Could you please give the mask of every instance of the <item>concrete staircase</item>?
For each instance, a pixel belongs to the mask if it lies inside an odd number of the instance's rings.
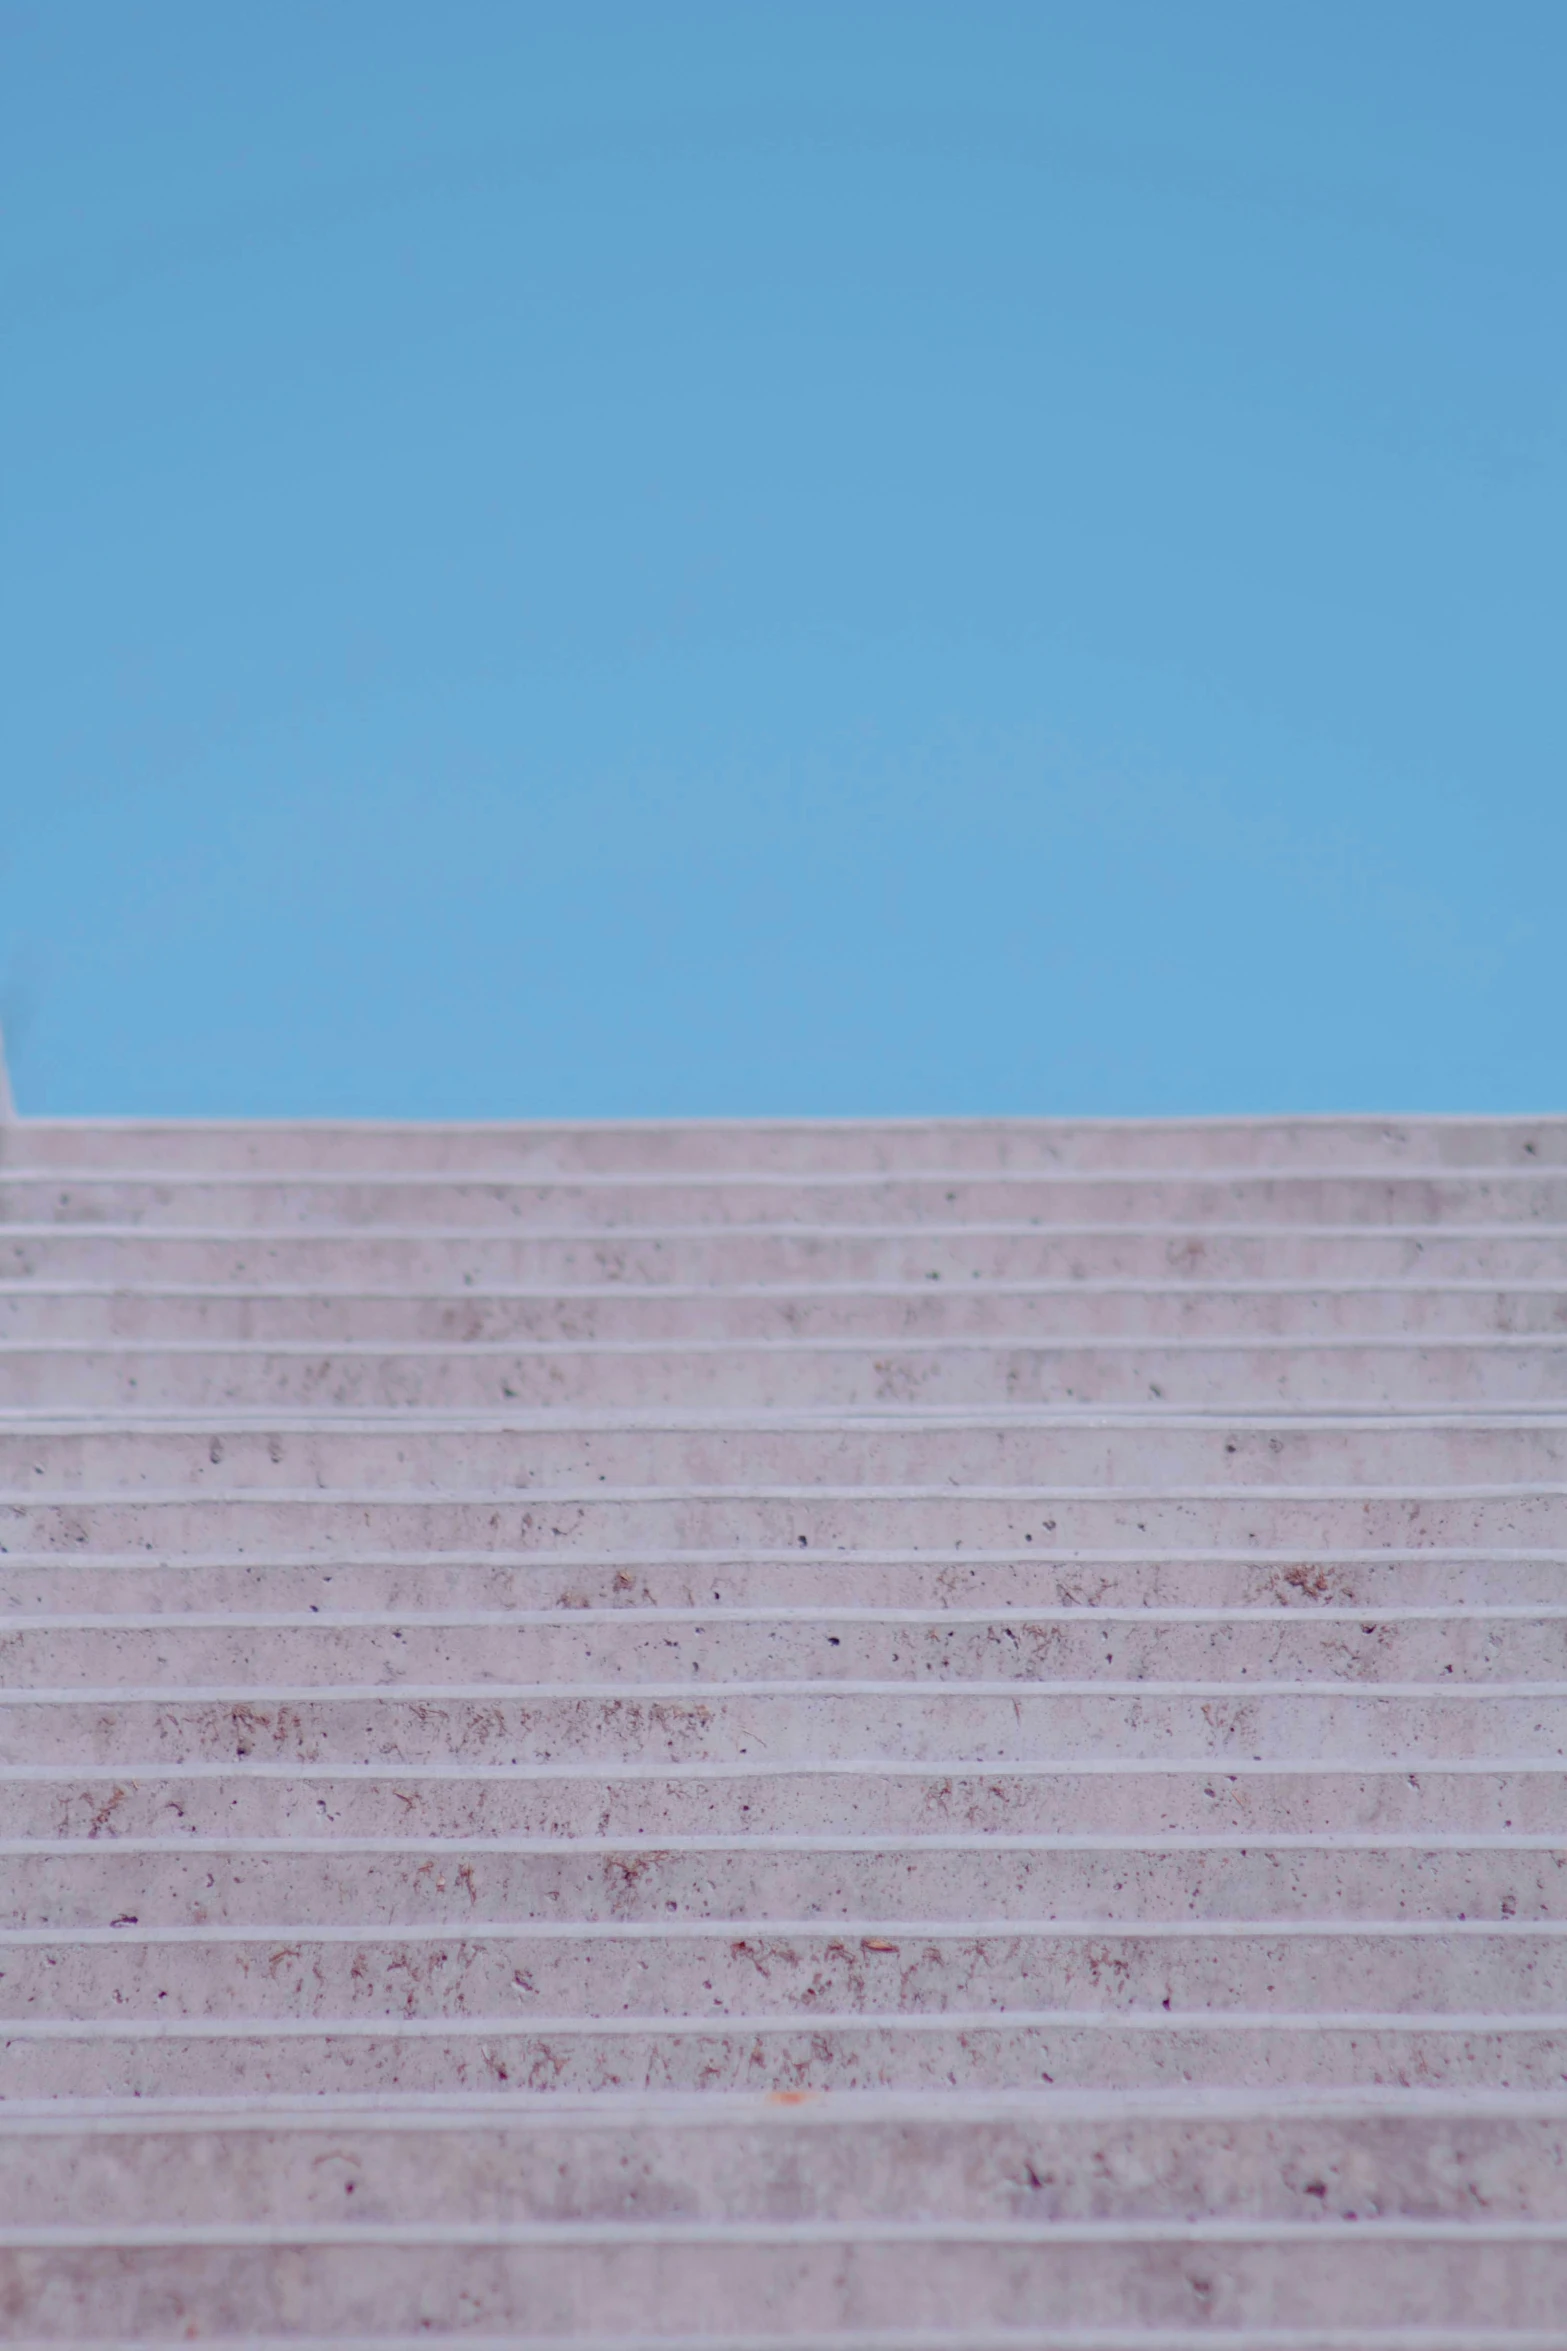
[[[706,2351],[1527,2351],[1567,2339],[1567,1121],[395,1127],[11,1123],[0,1126],[0,2334],[10,2343],[704,2346]]]

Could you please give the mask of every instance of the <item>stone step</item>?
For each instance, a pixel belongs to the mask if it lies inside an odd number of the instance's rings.
[[[1392,1225],[1088,1224],[1052,1228],[1018,1220],[939,1225],[682,1226],[544,1233],[398,1228],[275,1231],[13,1222],[0,1224],[0,1277],[10,1286],[91,1282],[143,1286],[300,1286],[323,1296],[381,1287],[492,1291],[499,1287],[706,1287],[1001,1282],[1280,1283],[1560,1283],[1567,1224]]]
[[[1232,1169],[1083,1172],[1037,1170],[822,1173],[616,1174],[485,1180],[451,1174],[158,1173],[0,1169],[0,1224],[124,1224],[155,1230],[222,1227],[257,1233],[374,1228],[616,1232],[690,1224],[718,1226],[912,1223],[947,1228],[998,1218],[1055,1227],[1110,1223],[1225,1225],[1351,1223],[1364,1226],[1560,1223],[1567,1218],[1567,1165],[1362,1172],[1316,1169],[1238,1173]]]
[[[235,1682],[302,1684],[509,1683],[680,1685],[708,1690],[748,1681],[1019,1682],[1033,1687],[1065,1680],[1376,1683],[1451,1680],[1466,1686],[1567,1681],[1567,1604],[1501,1614],[1466,1605],[1384,1617],[1287,1609],[1132,1611],[965,1608],[866,1610],[814,1604],[760,1613],[735,1607],[368,1612],[318,1606],[287,1617],[278,1611],[65,1614],[0,1622],[0,1680],[10,1687]]]
[[[739,1761],[750,1755],[844,1763],[874,1758],[912,1762],[965,1757],[975,1763],[1177,1754],[1221,1765],[1230,1753],[1292,1761],[1331,1752],[1344,1762],[1456,1758],[1557,1760],[1567,1753],[1567,1681],[1463,1683],[1452,1677],[1395,1683],[1117,1680],[1108,1676],[1071,1682],[761,1681],[695,1686],[689,1681],[560,1685],[549,1683],[266,1684],[249,1677],[200,1686],[80,1684],[0,1691],[0,1761],[111,1764],[123,1772],[180,1758],[223,1761],[255,1755],[322,1762],[455,1760],[577,1763]]]
[[[1567,1332],[1456,1337],[1232,1339],[1200,1338],[1037,1341],[782,1338],[669,1342],[453,1341],[394,1350],[373,1342],[322,1346],[306,1342],[0,1342],[0,1407],[72,1409],[247,1409],[503,1411],[511,1404],[642,1410],[677,1405],[832,1410],[904,1403],[946,1407],[1172,1404],[1196,1408],[1470,1406],[1490,1410],[1567,1404]]]
[[[849,1915],[861,1904],[882,1919],[1461,1919],[1567,1919],[1567,1854],[1554,1834],[1430,1842],[1327,1833],[1312,1841],[1045,1838],[995,1832],[894,1839],[749,1835],[650,1840],[584,1835],[502,1840],[491,1837],[365,1839],[320,1832],[289,1837],[14,1838],[1,1843],[0,1924],[30,1928],[100,1926],[122,1919],[140,1925],[355,1923],[367,1930],[442,1922],[459,1938],[471,1918],[806,1918]]]
[[[1384,2325],[1374,2320],[1347,2330],[1335,2327],[1145,2327],[1135,2321],[1108,2327],[1070,2324],[889,2328],[790,2328],[787,2334],[724,2328],[723,2351],[1565,2351],[1561,2329]],[[551,2334],[463,2334],[464,2351],[716,2351],[711,2332],[694,2333],[681,2331]],[[246,2334],[247,2351],[341,2351],[343,2336]],[[414,2335],[378,2330],[373,2339],[378,2351],[422,2351],[445,2338],[426,2330]],[[84,2336],[78,2328],[71,2338],[78,2351],[108,2351],[108,2338]],[[114,2351],[153,2351],[148,2338],[114,2337]],[[43,2337],[11,2338],[15,2351],[42,2351]]]
[[[759,2332],[725,2328],[724,2351],[1565,2351],[1560,2329],[1409,2327],[1372,2322],[1347,2331],[1335,2327],[1145,2328],[1133,2320],[1129,2325],[1077,2327],[1071,2324],[891,2328],[868,2334],[860,2327]],[[503,2335],[464,2333],[464,2351],[715,2351],[715,2338],[708,2332],[615,2333],[520,2335],[512,2328]],[[247,2351],[341,2351],[343,2336],[246,2334]],[[375,2351],[422,2351],[445,2338],[427,2331],[410,2335],[377,2330]],[[78,2329],[71,2338],[78,2351],[108,2351],[108,2338],[86,2336]],[[114,2351],[153,2351],[149,2338],[114,2337]],[[13,2351],[42,2351],[43,2337],[11,2338]]]
[[[478,2246],[490,2230],[596,2228],[595,2246],[641,2244],[671,2224],[792,2225],[803,2256],[823,2222],[879,2228],[928,2217],[936,2231],[966,2224],[1005,2255],[1008,2228],[1037,2232],[1016,2242],[1038,2249],[1040,2223],[1120,2227],[1116,2259],[1132,2259],[1194,2208],[1241,2227],[1233,2243],[1280,2253],[1272,2290],[1289,2285],[1289,2260],[1383,2215],[1362,2210],[1368,2173],[1397,2188],[1401,2213],[1426,2225],[1419,2244],[1442,2249],[1441,2223],[1462,2222],[1473,2197],[1491,2222],[1558,2218],[1553,2205],[1537,2212],[1522,2167],[1529,2161],[1559,2169],[1560,2110],[1544,2099],[1478,2098],[1462,2129],[1451,2101],[1289,2099],[1178,2100],[852,2096],[788,2105],[721,2092],[707,2099],[538,2099],[504,2114],[482,2096],[434,2107],[409,2100],[374,2113],[337,2100],[327,2112],[230,2103],[225,2111],[27,2119],[6,2147],[18,2196],[12,2238],[38,2245],[49,2228],[71,2227],[76,2179],[92,2177],[97,2239],[138,2260],[185,2250],[199,2227],[203,2253],[250,2243],[265,2225],[340,2253],[361,2243],[379,2252],[388,2223],[405,2220],[413,2233],[466,2227]]]
[[[967,1168],[1347,1167],[1369,1169],[1567,1165],[1567,1119],[1545,1118],[1328,1116],[1140,1120],[971,1119],[424,1122],[26,1119],[9,1125],[0,1144],[0,1164],[19,1169],[141,1168],[154,1171],[211,1170],[274,1175],[297,1171],[498,1173],[513,1176],[574,1171],[802,1172]]]
[[[557,1559],[577,1548],[592,1558],[609,1551],[722,1553],[760,1548],[850,1555],[863,1547],[948,1554],[963,1543],[982,1554],[1032,1545],[1077,1553],[1085,1575],[1097,1550],[1121,1555],[1137,1545],[1255,1550],[1309,1562],[1321,1549],[1404,1549],[1421,1539],[1432,1553],[1470,1554],[1476,1547],[1559,1554],[1567,1485],[1504,1482],[1458,1486],[1295,1486],[1279,1491],[1204,1485],[1173,1489],[1043,1486],[896,1488],[797,1486],[613,1489],[604,1485],[444,1492],[423,1484],[401,1496],[371,1487],[324,1497],[320,1489],[95,1494],[77,1487],[0,1497],[0,1538],[13,1551],[209,1557],[219,1543],[234,1558],[308,1552],[324,1563],[366,1551],[431,1553],[441,1543],[464,1555],[490,1541],[503,1553],[534,1546]]]
[[[11,2228],[71,2226],[87,2192],[94,2222],[106,2229],[181,2220],[199,2225],[600,2221],[1135,2221],[1184,2219],[1194,2212],[1241,2221],[1373,2221],[1393,2210],[1413,2220],[1567,2219],[1567,2103],[1560,2094],[1278,2091],[1258,2093],[843,2093],[805,2098],[719,2090],[705,2096],[508,2097],[480,2092],[428,2100],[149,2100],[130,2105],[60,2101],[10,2104],[0,2134],[0,2205]]]
[[[983,1338],[998,1345],[1157,1339],[1456,1341],[1475,1347],[1494,1337],[1567,1336],[1567,1279],[1526,1284],[1393,1282],[1324,1284],[1078,1281],[941,1283],[903,1283],[734,1286],[606,1283],[568,1288],[386,1288],[328,1293],[303,1287],[0,1283],[0,1338],[14,1346],[295,1347],[417,1349],[526,1343],[635,1344],[861,1338],[877,1347]]]
[[[150,1925],[143,1923],[0,1929],[0,1993],[6,2033],[51,2020],[100,2019],[111,2034],[138,2020],[463,2018],[600,2020],[631,2014],[704,2023],[756,2014],[810,2020],[818,2011],[863,2017],[1080,2010],[1091,2020],[1107,2011],[1338,2013],[1349,1983],[1360,2006],[1419,2019],[1501,2013],[1567,2022],[1567,1919],[1346,1918],[993,1920],[858,1916],[764,1917],[469,1919],[453,1922]]]
[[[1229,2009],[1178,2017],[1158,2004],[1001,2011],[992,2006],[872,2016],[817,2006],[806,2015],[770,2010],[683,2020],[629,2009],[608,2016],[520,2017],[517,1994],[493,2015],[435,2016],[12,2019],[0,2041],[0,2096],[9,2099],[251,2094],[408,2096],[477,2088],[508,2092],[765,2089],[784,2094],[862,2089],[1014,2089],[1026,2086],[1105,2090],[1425,2087],[1455,2091],[1560,2091],[1567,2080],[1567,2014],[1536,2012],[1413,2013],[1361,2006],[1305,2011]]]
[[[190,2326],[257,2345],[261,2325],[291,2341],[404,2340],[386,2332],[421,2301],[464,2312],[472,2325],[510,2331],[460,2340],[537,2351],[568,2343],[599,2351],[663,2351],[703,2343],[729,2351],[780,2347],[932,2351],[1046,2343],[1074,2351],[1112,2351],[1117,2341],[1169,2351],[1174,2343],[1317,2346],[1333,2337],[1253,2331],[1258,2321],[1283,2316],[1350,2326],[1337,2350],[1431,2351],[1443,2341],[1473,2351],[1530,2343],[1512,2328],[1550,2328],[1567,2292],[1567,2238],[1558,2225],[1467,2220],[1434,2223],[1106,2224],[858,2224],[490,2224],[466,2234],[335,2221],[314,2231],[241,2233],[237,2225],[193,2242],[170,2223],[101,2246],[28,2234],[6,2260],[18,2282],[51,2256],[54,2310],[75,2344],[114,2328],[156,2328],[165,2312],[191,2313]],[[699,2311],[699,2334],[637,2331],[648,2311]],[[1072,2332],[1013,2331],[1043,2308],[1068,2315]],[[290,2317],[305,2309],[327,2336],[287,2336]],[[1486,2331],[1411,2334],[1405,2322],[1449,2328],[1455,2318]],[[740,2331],[761,2309],[772,2323],[766,2335]],[[1200,2316],[1197,2334],[1164,2331]],[[861,2332],[866,2310],[887,2323]],[[1397,2334],[1364,2330],[1393,2320]]]
[[[1434,1845],[1454,1835],[1556,1837],[1567,1814],[1567,1762],[1559,1758],[1406,1755],[1354,1763],[1227,1754],[1217,1764],[1195,1753],[979,1763],[954,1754],[914,1763],[885,1759],[660,1763],[363,1762],[337,1763],[255,1751],[242,1759],[134,1759],[127,1767],[37,1760],[0,1767],[6,1821],[16,1836],[83,1839],[106,1853],[119,1837],[219,1839],[236,1831],[275,1836],[612,1836],[658,1843],[679,1836],[1002,1835],[1306,1837],[1403,1836]]]
[[[156,1561],[142,1554],[0,1552],[0,1619],[48,1614],[364,1610],[427,1612],[434,1609],[560,1610],[674,1608],[864,1609],[992,1610],[1130,1612],[1134,1624],[1150,1611],[1281,1609],[1327,1622],[1402,1621],[1423,1610],[1477,1609],[1508,1619],[1561,1607],[1567,1588],[1567,1552],[1406,1549],[1212,1552],[1176,1548],[1053,1555],[1026,1545],[987,1556],[977,1551],[813,1553],[795,1546],[768,1552],[411,1552],[326,1559],[274,1550],[252,1559],[195,1555]]]
[[[509,1502],[594,1494],[642,1495],[679,1488],[745,1493],[782,1485],[908,1501],[941,1489],[1071,1491],[1088,1485],[1154,1494],[1186,1483],[1259,1498],[1333,1484],[1389,1493],[1410,1485],[1546,1489],[1567,1477],[1567,1410],[1288,1412],[1137,1407],[810,1412],[743,1407],[728,1411],[675,1405],[632,1412],[509,1410],[490,1415],[405,1411],[228,1410],[51,1415],[0,1424],[0,1507],[78,1489],[101,1503],[122,1492],[179,1492],[242,1500],[309,1490],[313,1495],[506,1493]]]

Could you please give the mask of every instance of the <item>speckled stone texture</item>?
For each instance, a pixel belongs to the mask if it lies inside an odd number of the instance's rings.
[[[15,2345],[465,2346],[477,2351],[1567,2351],[1567,1121],[918,1122],[456,1127],[19,1122],[0,1108],[0,2339]]]

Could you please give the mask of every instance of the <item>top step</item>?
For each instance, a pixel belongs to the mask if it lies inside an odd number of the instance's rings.
[[[1567,1117],[1329,1117],[1172,1120],[947,1119],[433,1123],[429,1122],[20,1119],[0,1122],[0,1167],[68,1172],[92,1170],[288,1173],[378,1171],[519,1177],[620,1172],[685,1174],[1068,1170],[1420,1172],[1567,1167]]]

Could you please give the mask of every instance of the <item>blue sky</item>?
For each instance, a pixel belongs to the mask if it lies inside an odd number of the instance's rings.
[[[1558,0],[1142,0],[523,5],[523,0],[0,0],[0,389],[5,677],[0,707],[0,1013],[24,1110],[449,1115],[1567,1109],[1567,798],[1563,768],[1563,88],[1567,17]]]

